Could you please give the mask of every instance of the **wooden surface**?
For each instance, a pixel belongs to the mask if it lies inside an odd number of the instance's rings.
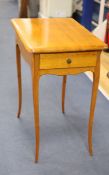
[[[93,128],[94,118],[94,114],[96,102],[96,99],[98,91],[99,80],[100,74],[100,52],[97,57],[97,65],[96,63],[95,71],[93,73],[93,79],[92,94],[91,100],[90,111],[89,121],[88,128],[88,141],[89,151],[90,155],[93,155],[93,151],[92,136]]]
[[[17,48],[16,52],[18,76],[19,98],[18,116],[20,117],[21,105],[22,100],[21,85],[20,57],[20,51],[23,56],[25,60],[30,66],[32,78],[33,96],[34,115],[35,135],[36,146],[35,147],[35,161],[38,161],[39,153],[39,140],[40,136],[39,117],[39,80],[40,76],[47,74],[64,75],[63,81],[62,94],[62,111],[65,112],[65,98],[66,82],[67,78],[66,75],[72,74],[76,74],[88,71],[91,71],[93,74],[93,79],[92,98],[91,102],[89,122],[88,129],[88,138],[89,152],[91,156],[93,154],[92,143],[92,132],[94,117],[94,113],[99,80],[100,60],[100,55],[101,51],[106,45],[98,39],[96,38],[89,32],[78,24],[78,23],[71,19],[33,19],[35,20],[27,19],[16,19],[12,20],[16,33],[16,42]],[[70,61],[67,60],[70,59]]]
[[[21,58],[19,46],[16,44],[16,58],[17,70],[18,84],[18,110],[17,117],[19,118],[21,113],[22,101],[22,86],[21,73]]]
[[[40,54],[40,69],[48,69],[59,68],[63,68],[80,67],[95,66],[96,64],[96,60],[97,60],[96,56],[97,52],[84,52],[80,53],[76,52],[74,53],[65,53],[61,54],[63,53],[57,54],[58,53],[54,54]]]
[[[13,26],[14,24],[14,28],[20,39],[26,48],[29,52],[36,53],[56,52],[84,51],[89,50],[100,50],[107,46],[101,41],[98,39],[91,33],[74,20],[70,18],[59,18],[45,19],[40,18],[36,19],[13,19],[12,22]]]
[[[31,59],[32,59],[32,67],[31,71],[32,75],[32,82],[33,94],[33,98],[34,114],[34,118],[35,134],[35,141],[36,143],[35,146],[36,144],[35,149],[35,162],[37,162],[39,158],[39,145],[40,133],[39,118],[39,80],[40,76],[39,71],[39,55],[34,55],[34,53]]]
[[[67,77],[66,74],[63,78],[62,87],[62,111],[64,114],[65,110],[65,101],[66,89]]]

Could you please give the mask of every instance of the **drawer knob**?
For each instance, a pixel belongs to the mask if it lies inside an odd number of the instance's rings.
[[[67,60],[67,64],[71,64],[72,62],[72,61],[69,57]]]

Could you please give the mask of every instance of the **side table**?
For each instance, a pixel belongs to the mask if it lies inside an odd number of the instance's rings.
[[[20,117],[22,102],[22,92],[21,69],[21,61],[20,52],[23,57],[30,67],[31,71],[33,92],[34,115],[35,135],[36,146],[35,147],[35,161],[38,161],[39,153],[40,128],[39,125],[39,80],[42,75],[49,74],[64,76],[63,80],[62,97],[62,110],[64,113],[64,106],[66,79],[67,75],[82,73],[90,70],[93,74],[93,83],[91,103],[90,110],[89,122],[88,127],[88,138],[89,152],[91,156],[93,154],[92,143],[92,132],[94,117],[94,113],[95,107],[98,88],[100,72],[100,56],[102,49],[106,47],[104,43],[98,39],[91,33],[74,20],[70,18],[63,18],[43,19],[37,18],[39,19],[12,19],[12,23],[15,30],[16,36],[16,59],[17,63],[18,83],[18,95],[19,99],[18,114],[18,118]]]

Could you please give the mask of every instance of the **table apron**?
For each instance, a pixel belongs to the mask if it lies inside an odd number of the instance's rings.
[[[92,51],[94,52],[83,52],[67,53],[62,53],[46,54],[40,54],[40,69],[52,69],[65,68],[69,68],[86,67],[95,67],[96,65],[98,52],[96,51]]]

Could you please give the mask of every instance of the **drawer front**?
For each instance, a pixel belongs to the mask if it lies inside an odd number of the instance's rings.
[[[97,54],[97,52],[80,52],[78,53],[64,53],[48,54],[40,54],[40,69],[49,69],[60,68],[64,68],[81,67],[91,67],[96,66]]]

